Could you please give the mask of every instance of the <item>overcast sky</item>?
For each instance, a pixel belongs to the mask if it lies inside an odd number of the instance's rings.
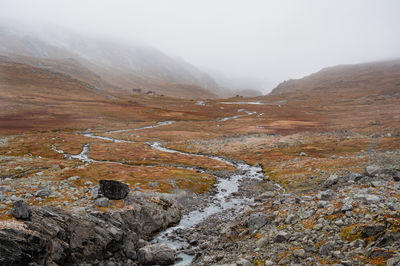
[[[264,91],[271,89],[281,81],[291,78],[299,78],[327,66],[400,57],[400,0],[248,0],[101,0],[0,0],[0,18],[36,22],[52,23],[85,33],[90,33],[133,42],[139,40],[155,47],[172,56],[177,56],[203,69],[212,69],[226,74],[227,77],[235,79],[251,79],[263,81]]]

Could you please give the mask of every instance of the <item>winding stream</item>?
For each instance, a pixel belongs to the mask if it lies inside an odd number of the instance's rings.
[[[238,174],[234,174],[229,178],[225,179],[215,176],[216,182],[215,184],[217,192],[209,199],[209,203],[205,208],[192,211],[182,217],[178,225],[171,227],[155,236],[153,243],[164,243],[174,248],[179,252],[178,255],[182,260],[177,262],[175,265],[189,265],[192,261],[195,255],[188,255],[183,252],[183,247],[189,245],[188,240],[179,238],[171,239],[168,236],[172,234],[177,230],[183,230],[193,228],[211,216],[227,210],[239,211],[245,206],[253,202],[253,198],[245,198],[234,193],[239,191],[240,183],[245,179],[249,179],[262,180],[263,176],[262,170],[260,166],[252,166],[243,162],[239,162],[212,155],[206,155],[182,152],[164,147],[161,142],[146,142],[153,149],[169,153],[178,153],[188,156],[203,157],[207,157],[211,159],[220,161],[232,166],[238,170]],[[84,144],[80,154],[76,155],[67,154],[53,146],[52,149],[70,159],[78,159],[85,163],[100,162],[106,163],[106,161],[98,161],[94,160],[89,157],[89,150],[90,144]],[[133,141],[129,141],[118,139],[111,137],[103,137],[87,131],[80,134],[86,137],[112,141],[116,143],[125,142],[135,143]],[[135,129],[108,131],[105,133],[122,132],[148,128],[152,128],[173,123],[173,121],[160,122],[154,125]]]
[[[216,156],[187,153],[174,150],[163,147],[160,142],[155,142],[148,144],[153,148],[165,152],[174,153],[178,153],[190,156],[207,157],[216,160],[224,162],[234,167],[242,173],[240,174],[234,174],[228,179],[224,179],[215,177],[217,181],[216,183],[217,193],[211,198],[210,203],[205,209],[199,210],[195,210],[183,216],[178,225],[171,227],[160,233],[154,238],[153,242],[158,243],[165,243],[173,247],[177,250],[181,250],[184,245],[188,244],[186,240],[178,239],[169,239],[168,235],[173,234],[175,230],[192,228],[214,214],[216,214],[229,209],[240,211],[244,206],[253,202],[253,198],[244,198],[239,196],[235,197],[230,197],[234,192],[238,192],[240,183],[244,179],[248,178],[251,179],[262,180],[263,176],[262,170],[260,166],[252,166],[242,162],[234,162],[224,158]],[[178,254],[182,260],[176,263],[175,265],[189,265],[193,259],[195,255],[188,255],[182,252]]]

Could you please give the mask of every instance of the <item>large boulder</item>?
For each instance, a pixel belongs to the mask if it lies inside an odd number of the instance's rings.
[[[174,263],[175,261],[175,250],[165,244],[157,244],[159,243],[155,244],[148,245],[139,249],[138,254],[138,259],[140,264],[149,265],[169,265]]]
[[[11,213],[16,219],[21,219],[26,220],[30,218],[32,214],[30,207],[22,200],[17,200],[13,205]]]
[[[128,194],[130,190],[128,185],[120,182],[119,181],[109,180],[100,180],[99,185],[100,183],[100,192],[106,197],[113,200],[117,200],[124,199]]]

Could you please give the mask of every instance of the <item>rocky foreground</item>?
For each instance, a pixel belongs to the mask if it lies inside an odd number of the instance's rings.
[[[168,227],[178,222],[181,216],[179,206],[170,195],[150,193],[144,194],[138,192],[127,195],[129,190],[126,185],[112,180],[113,184],[107,184],[106,189],[102,189],[105,183],[100,183],[100,189],[99,194],[104,197],[97,197],[96,205],[105,201],[124,198],[125,207],[120,210],[102,212],[95,209],[86,208],[80,212],[69,212],[53,207],[30,207],[22,200],[18,200],[13,204],[12,215],[19,220],[1,224],[7,228],[0,230],[0,265],[132,265],[137,263],[142,264],[170,264],[175,261],[175,252],[170,248],[161,244],[150,245],[148,241],[155,233]],[[3,185],[0,189],[8,189]]]
[[[113,180],[101,180],[97,186],[86,182],[85,195],[69,211],[54,207],[42,207],[29,205],[23,200],[28,197],[15,197],[12,192],[21,184],[16,181],[5,180],[0,187],[0,200],[5,203],[12,202],[13,207],[9,212],[15,219],[0,221],[0,265],[169,265],[179,262],[183,253],[191,259],[183,262],[195,265],[235,265],[239,266],[256,265],[400,265],[400,150],[368,152],[369,160],[363,164],[362,173],[349,170],[330,170],[326,178],[321,177],[310,188],[291,192],[286,191],[266,175],[261,179],[243,178],[240,182],[239,190],[226,196],[222,201],[231,202],[240,202],[240,208],[224,209],[200,221],[190,228],[172,230],[166,236],[169,240],[183,243],[178,251],[171,248],[168,242],[151,242],[155,235],[180,221],[182,215],[196,210],[202,212],[215,200],[216,188],[202,195],[184,195],[131,191],[128,185]],[[39,186],[32,196],[45,201],[57,192]],[[239,171],[216,171],[212,173],[220,179],[229,179],[236,174],[244,174]],[[72,177],[66,181],[65,186],[69,187],[78,177]],[[117,201],[122,201],[121,208],[114,208]],[[300,157],[306,158],[307,154],[301,152]]]
[[[213,227],[204,223],[193,234],[199,238],[194,241],[198,244],[193,265],[319,265],[400,265],[400,209],[399,196],[400,182],[399,151],[376,154],[373,161],[367,165],[363,174],[353,172],[343,173],[332,173],[324,182],[317,184],[306,193],[280,193],[273,189],[265,191],[256,197],[254,205],[248,206],[233,219],[227,219],[222,223],[215,223]],[[220,222],[224,218],[215,219]]]

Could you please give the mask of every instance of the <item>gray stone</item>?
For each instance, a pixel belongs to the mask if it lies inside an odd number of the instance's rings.
[[[104,197],[103,197],[96,199],[95,204],[100,207],[108,207],[109,203],[109,199]]]
[[[339,179],[339,177],[335,174],[331,174],[333,175],[330,175],[328,179],[324,182],[323,186],[326,188],[331,187],[333,185],[338,183]]]
[[[366,202],[371,204],[380,202],[381,198],[379,196],[371,194],[367,194],[366,196],[365,194],[365,200]]]
[[[323,244],[319,249],[319,254],[323,256],[329,256],[334,248],[333,244],[330,242]]]
[[[326,201],[321,201],[323,200],[317,202],[317,207],[320,208],[324,208],[330,203]]]
[[[12,191],[10,186],[0,186],[0,192],[11,192]]]
[[[276,264],[274,262],[270,260],[266,260],[264,263],[264,266],[272,266]]]
[[[400,203],[398,202],[393,202],[388,204],[390,205],[388,206],[390,210],[395,211],[400,211]]]
[[[353,210],[353,208],[352,204],[348,203],[346,203],[342,206],[341,210],[342,212],[351,211]]]
[[[376,165],[369,165],[371,166],[367,166],[365,170],[366,175],[373,177],[382,172],[382,168]]]
[[[274,240],[275,242],[280,243],[286,241],[287,241],[288,237],[289,239],[289,234],[283,231],[279,231]]]
[[[358,173],[355,172],[351,173],[344,178],[348,181],[352,181],[357,182],[363,178],[363,175],[362,175]]]
[[[47,197],[51,195],[51,191],[46,188],[41,188],[37,190],[34,194],[35,197]]]
[[[296,249],[293,251],[293,255],[298,258],[304,258],[306,257],[306,253],[304,249]]]
[[[395,256],[397,255],[394,256],[391,258],[387,260],[386,265],[387,266],[396,266],[400,265],[400,255]]]
[[[26,220],[30,218],[32,214],[32,212],[30,208],[27,204],[27,203],[21,200],[14,202],[11,212],[11,214],[17,219],[19,219]]]
[[[337,197],[337,193],[332,190],[325,190],[327,191],[322,191],[318,192],[317,197],[318,199],[323,200],[329,200],[327,201],[335,199]]]
[[[267,245],[269,241],[268,240],[267,238],[261,238],[256,242],[256,246],[259,248],[261,248]]]
[[[146,265],[169,265],[174,263],[175,261],[175,250],[170,247],[167,245],[162,243],[160,244],[156,244],[148,245],[139,249],[138,253],[138,257],[139,263]]]
[[[243,258],[239,259],[236,263],[237,266],[253,266],[253,264],[247,260]]]
[[[268,199],[275,197],[275,193],[271,191],[266,191],[268,192],[265,192],[262,194],[254,198],[255,201],[261,202]]]
[[[249,226],[249,230],[252,234],[253,231],[258,229],[262,227],[268,223],[269,219],[267,215],[263,213],[253,213],[255,214],[251,214],[248,224]]]

